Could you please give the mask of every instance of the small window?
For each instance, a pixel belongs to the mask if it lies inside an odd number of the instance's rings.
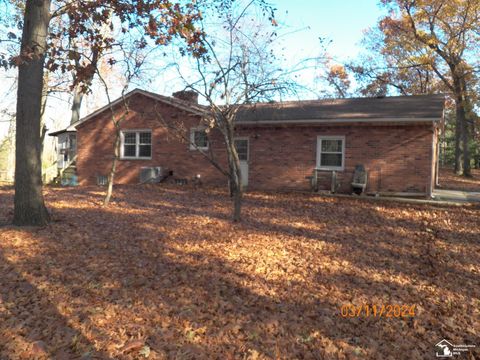
[[[192,128],[190,134],[190,149],[192,150],[196,150],[198,149],[203,150],[207,150],[209,145],[207,133],[205,128]]]
[[[345,141],[345,137],[329,136],[319,136],[317,139],[317,169],[324,170],[344,170]]]
[[[152,140],[151,131],[146,130],[144,131],[122,131],[121,136],[121,158],[126,159],[150,159],[152,155]]]

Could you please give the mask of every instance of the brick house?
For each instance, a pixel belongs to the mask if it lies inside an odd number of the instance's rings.
[[[242,167],[242,180],[249,189],[281,190],[285,189],[310,190],[312,176],[316,174],[319,189],[330,190],[334,171],[339,192],[350,193],[355,165],[362,164],[368,172],[367,193],[413,193],[430,196],[435,185],[438,169],[438,135],[443,121],[444,95],[423,95],[404,97],[366,98],[263,103],[242,106],[239,110],[236,127],[237,135],[236,143]],[[171,171],[174,179],[191,179],[199,175],[204,184],[225,185],[227,180],[203,155],[207,153],[223,166],[227,165],[222,137],[217,130],[206,132],[201,122],[207,109],[198,103],[194,93],[180,92],[168,97],[137,89],[124,96],[130,110],[121,123],[121,158],[117,165],[116,184],[139,184],[141,168],[160,167]],[[96,111],[68,128],[51,134],[69,139],[76,144],[76,155],[70,154],[69,158],[74,158],[80,185],[92,185],[104,180],[111,166],[114,136],[110,107],[106,106]],[[123,114],[125,107],[121,98],[112,103],[116,116]]]

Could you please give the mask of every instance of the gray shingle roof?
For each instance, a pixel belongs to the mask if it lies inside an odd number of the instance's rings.
[[[421,121],[437,121],[443,118],[445,95],[437,94],[433,95],[399,96],[395,97],[373,98],[329,99],[322,100],[292,101],[277,103],[260,103],[249,105],[241,105],[237,115],[237,124],[274,124],[279,123],[300,124],[304,122],[315,123],[370,121],[380,121],[391,122],[406,121],[410,122]],[[125,96],[129,97],[139,93],[199,115],[208,115],[208,107],[191,103],[171,97],[164,96],[136,88]],[[109,106],[104,106],[76,123],[71,125],[67,128],[50,134],[54,136],[67,131],[75,131],[76,126],[80,125],[109,108]],[[119,98],[112,103],[112,106],[123,99]]]
[[[279,103],[260,103],[241,107],[237,114],[237,123],[248,122],[300,122],[304,120],[326,122],[333,120],[377,119],[378,120],[385,119],[386,121],[394,119],[399,120],[440,120],[443,116],[445,96],[441,94],[434,95],[400,96],[393,97],[373,98],[332,99],[305,101],[294,101]]]

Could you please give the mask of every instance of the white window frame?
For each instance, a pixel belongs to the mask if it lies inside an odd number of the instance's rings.
[[[208,134],[207,135],[207,145],[206,147],[202,147],[196,146],[195,141],[195,132],[200,131],[206,131],[207,128],[203,126],[198,126],[200,127],[195,127],[190,129],[190,150],[200,150],[204,151],[209,149],[209,145]]]
[[[130,129],[126,130],[121,130],[120,137],[120,159],[129,160],[148,160],[152,159],[153,149],[153,138],[151,129]],[[125,134],[127,133],[136,133],[136,140],[135,144],[136,150],[136,156],[124,156]],[[139,156],[140,152],[140,133],[146,133],[148,132],[151,136],[151,141],[150,145],[151,149],[151,153],[149,157]]]
[[[345,167],[345,136],[328,136],[321,135],[317,136],[317,149],[316,168],[317,170],[338,171],[343,171]],[[321,166],[320,159],[321,161],[321,157],[322,141],[324,140],[338,140],[342,141],[342,165],[340,166]],[[339,152],[335,152],[336,155]]]

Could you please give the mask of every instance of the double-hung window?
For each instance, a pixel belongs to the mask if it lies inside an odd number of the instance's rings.
[[[206,129],[203,127],[199,127],[197,128],[192,128],[190,131],[190,150],[207,150],[209,145],[207,133]]]
[[[318,136],[317,141],[317,169],[322,170],[344,170],[345,152],[345,136]]]
[[[127,130],[121,132],[121,159],[150,159],[152,155],[152,137],[151,130]]]

